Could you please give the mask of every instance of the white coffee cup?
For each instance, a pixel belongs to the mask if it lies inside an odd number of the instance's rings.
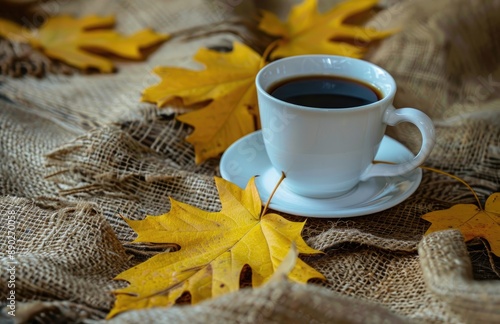
[[[256,78],[256,83],[262,131],[266,151],[273,166],[279,173],[283,171],[286,175],[283,185],[296,194],[316,198],[331,198],[348,192],[360,182],[373,177],[402,175],[420,166],[431,152],[435,141],[435,133],[433,124],[429,117],[419,110],[412,108],[394,109],[393,102],[396,91],[395,81],[387,71],[367,61],[340,56],[324,55],[304,55],[285,58],[272,62],[261,69]],[[275,84],[302,76],[335,76],[355,80],[378,90],[381,99],[372,103],[361,106],[346,108],[316,108],[289,103],[271,96],[268,92]],[[422,145],[420,151],[412,160],[398,164],[374,164],[373,161],[382,140],[387,125],[395,125],[401,122],[410,122],[417,126],[422,136]]]

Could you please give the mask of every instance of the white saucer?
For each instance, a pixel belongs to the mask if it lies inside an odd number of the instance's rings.
[[[420,184],[423,172],[418,168],[402,176],[390,177],[376,177],[360,183],[351,191],[339,197],[323,199],[310,198],[301,196],[287,190],[285,186],[280,186],[272,198],[270,208],[279,211],[300,216],[324,218],[360,216],[381,211],[397,205],[413,194]],[[265,204],[281,176],[271,165],[265,150],[261,131],[257,131],[240,139],[225,151],[220,162],[220,171],[223,178],[232,182],[242,188],[246,187],[248,181],[252,176],[257,175],[256,184],[263,204]],[[400,163],[412,159],[415,155],[400,143],[385,135],[375,160]]]

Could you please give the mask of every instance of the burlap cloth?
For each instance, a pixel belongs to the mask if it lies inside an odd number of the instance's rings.
[[[118,73],[109,75],[63,74],[75,70],[41,59],[24,47],[3,42],[0,93],[0,166],[1,268],[0,303],[7,305],[8,290],[8,225],[15,226],[16,244],[15,271],[16,320],[58,323],[102,320],[115,302],[111,291],[126,284],[111,279],[119,273],[162,249],[129,244],[134,234],[119,215],[139,219],[169,211],[169,197],[215,212],[220,206],[212,177],[219,174],[217,158],[195,166],[193,148],[183,139],[191,130],[175,120],[176,106],[159,112],[151,104],[139,102],[141,90],[159,80],[149,72],[157,65],[197,67],[190,57],[202,46],[226,48],[236,39],[261,49],[263,39],[251,30],[231,24],[241,14],[250,19],[258,6],[274,9],[284,17],[292,1],[225,1],[221,0],[119,1],[37,1],[41,7],[23,17],[36,25],[46,16],[59,13],[88,14],[117,14],[118,29],[127,34],[148,26],[160,32],[174,33],[177,37],[159,47],[145,62],[118,62]],[[459,203],[475,203],[472,194],[461,184],[445,176],[425,171],[420,187],[409,199],[391,209],[371,215],[344,219],[308,219],[303,235],[311,246],[326,253],[306,261],[325,275],[328,281],[303,285],[280,281],[255,289],[248,289],[197,305],[126,312],[111,320],[116,323],[173,322],[179,323],[246,322],[360,322],[375,323],[404,322],[449,323],[500,322],[500,285],[498,276],[499,258],[489,257],[485,243],[477,240],[466,245],[460,233],[453,230],[422,236],[430,224],[420,218],[423,214]],[[483,201],[492,193],[500,190],[500,4],[498,0],[411,0],[385,1],[367,24],[381,29],[398,27],[402,31],[372,48],[366,58],[390,70],[399,84],[396,106],[418,107],[434,119],[437,130],[437,144],[426,165],[456,174],[470,183]],[[398,125],[387,132],[415,151],[421,143],[418,134],[412,126]],[[320,1],[320,8],[328,8],[334,1]],[[0,321],[12,319],[5,308]],[[283,215],[293,220],[301,218]]]

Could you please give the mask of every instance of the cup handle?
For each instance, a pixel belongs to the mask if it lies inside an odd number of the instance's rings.
[[[435,143],[435,129],[431,119],[425,114],[418,109],[410,108],[404,108],[396,109],[393,107],[389,107],[386,111],[384,117],[383,122],[393,127],[401,122],[409,122],[417,126],[422,136],[422,143],[420,151],[412,160],[398,164],[373,164],[369,165],[360,178],[361,181],[365,181],[369,178],[377,176],[395,176],[404,174],[420,166],[430,154]]]

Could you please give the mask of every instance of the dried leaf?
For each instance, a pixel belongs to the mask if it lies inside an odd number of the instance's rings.
[[[466,242],[477,237],[482,238],[488,241],[492,251],[496,256],[500,256],[500,193],[494,193],[487,200],[484,210],[475,205],[469,204],[459,204],[454,206],[447,210],[435,211],[425,214],[422,218],[432,223],[432,224],[425,234],[448,229],[459,229],[462,233]]]
[[[305,222],[291,222],[276,214],[268,214],[261,216],[261,201],[252,177],[244,191],[226,180],[215,178],[222,205],[221,212],[207,212],[171,199],[171,210],[166,214],[158,216],[148,216],[145,220],[139,221],[127,220],[128,224],[139,234],[134,242],[165,243],[175,243],[180,245],[180,251],[158,254],[145,262],[118,275],[115,279],[125,280],[129,282],[130,286],[116,291],[116,302],[108,317],[128,310],[173,305],[180,296],[189,291],[193,304],[205,299],[236,291],[240,288],[240,274],[244,266],[248,265],[252,270],[252,287],[260,286],[270,278],[287,255],[294,241],[299,253],[316,254],[321,252],[308,246],[300,235]],[[305,283],[312,278],[325,278],[320,273],[298,259],[289,275],[290,280]]]
[[[236,140],[256,130],[254,110],[257,111],[257,101],[254,81],[261,64],[261,56],[242,43],[235,43],[231,52],[223,53],[207,49],[200,49],[193,59],[204,65],[205,69],[199,71],[173,67],[158,67],[153,70],[163,80],[158,84],[148,88],[144,91],[142,100],[156,103],[160,108],[176,98],[182,98],[184,104],[189,105],[206,101],[212,100],[208,106],[180,116],[179,120],[193,126],[195,130],[186,140],[194,145],[196,156],[196,162],[200,163],[208,158],[215,157],[229,147]]]
[[[354,57],[361,57],[366,49],[365,44],[372,41],[381,39],[391,35],[393,31],[381,31],[343,23],[349,18],[372,8],[378,3],[378,0],[348,0],[337,5],[324,14],[318,12],[316,0],[304,0],[304,2],[293,7],[286,22],[282,22],[275,14],[264,10],[259,26],[262,31],[282,38],[279,47],[272,52],[271,57],[273,59],[295,55],[312,54],[333,54]],[[350,40],[349,44],[344,40]]]
[[[131,36],[123,36],[116,32],[109,29],[116,23],[114,17],[107,17],[87,16],[80,19],[76,19],[70,16],[63,15],[49,18],[38,30],[30,30],[7,20],[0,19],[0,35],[12,41],[26,43],[41,50],[44,54],[51,58],[60,60],[81,69],[95,68],[102,72],[112,72],[114,67],[109,59],[91,52],[98,51],[116,55],[124,58],[137,60],[144,58],[141,50],[157,44],[167,39],[167,35],[158,34],[148,29],[143,30]]]

